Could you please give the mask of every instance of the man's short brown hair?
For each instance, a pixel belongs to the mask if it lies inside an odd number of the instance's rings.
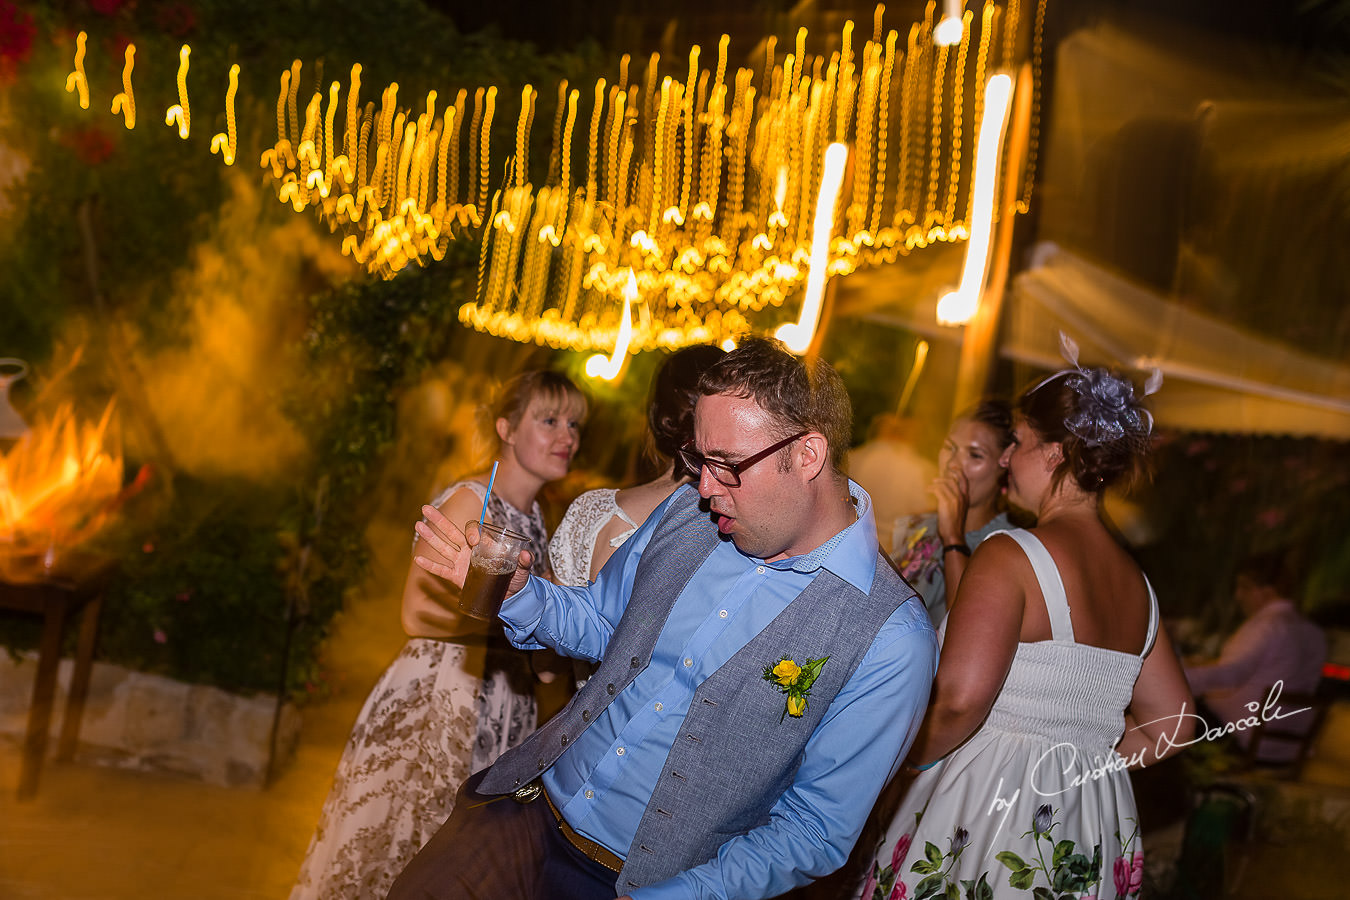
[[[852,411],[849,395],[837,371],[823,359],[804,360],[794,355],[778,340],[751,336],[702,374],[698,384],[699,394],[706,396],[721,394],[751,399],[778,424],[781,438],[802,430],[818,431],[827,439],[829,465],[842,477],[846,472],[847,451],[851,441]]]

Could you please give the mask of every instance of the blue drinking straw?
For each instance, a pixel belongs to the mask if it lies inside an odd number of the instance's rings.
[[[478,524],[481,527],[485,518],[492,489],[495,482],[495,478],[500,460],[494,460],[486,493],[484,499],[483,505]]]

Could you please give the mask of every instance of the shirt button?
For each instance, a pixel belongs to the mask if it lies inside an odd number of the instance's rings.
[[[756,570],[758,574],[762,574],[765,572],[765,568],[763,565],[759,565]]]
[[[728,611],[725,609],[720,610],[718,614],[721,619],[726,619],[728,615]]]
[[[621,756],[625,755],[626,749],[622,746],[617,748],[616,755]]]
[[[660,702],[656,702],[654,705],[654,710],[659,712],[663,710],[663,704]]]
[[[589,789],[584,792],[585,798],[589,800],[594,798],[594,791]]]
[[[686,657],[683,661],[683,665],[686,667],[691,667],[693,663],[692,658]]]

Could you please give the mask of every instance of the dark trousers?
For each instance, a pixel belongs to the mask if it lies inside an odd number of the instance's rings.
[[[473,774],[458,791],[452,815],[397,878],[388,895],[389,900],[568,900],[614,900],[617,874],[592,861],[565,840],[544,798],[523,805],[508,796],[479,795],[476,789],[487,770]]]

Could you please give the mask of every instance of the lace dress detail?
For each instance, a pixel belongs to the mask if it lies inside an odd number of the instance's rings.
[[[610,546],[617,549],[639,526],[616,502],[617,489],[598,489],[583,493],[570,504],[549,545],[549,557],[557,584],[572,586],[584,585],[588,582],[596,543],[600,530],[616,515],[630,527],[610,541]]]
[[[290,900],[347,900],[385,897],[394,879],[452,812],[455,793],[466,778],[524,739],[536,727],[536,710],[528,655],[509,646],[499,629],[488,629],[488,639],[466,638],[463,643],[420,638],[410,639],[370,692],[347,743]],[[527,515],[492,495],[486,519],[530,537],[534,574],[543,574],[548,539],[537,502]],[[475,480],[463,480],[449,487],[432,501],[439,508],[455,490],[466,487],[482,499],[487,489]]]
[[[1144,656],[1152,649],[1158,622],[1156,598],[1149,586],[1150,619],[1144,652],[1136,655],[1076,643],[1062,581],[1050,555],[1035,536],[1024,530],[1005,531],[1026,551],[1041,587],[1052,626],[1052,640],[1019,644],[1003,686],[984,724],[968,741],[914,779],[892,819],[859,896],[867,900],[914,897],[951,884],[965,897],[963,883],[986,884],[995,898],[1050,896],[1061,898],[1122,898],[1139,896],[1143,862],[1135,802],[1124,760],[1113,751],[1124,731],[1124,718]]]

